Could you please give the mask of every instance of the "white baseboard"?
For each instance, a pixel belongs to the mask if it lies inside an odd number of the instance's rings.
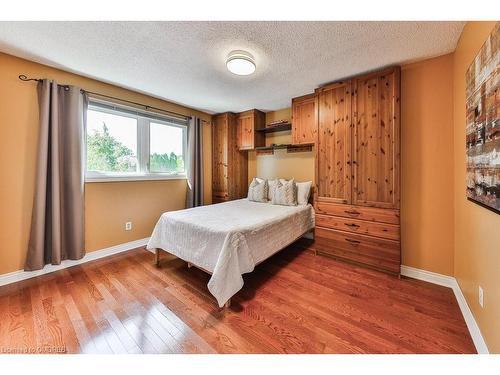
[[[0,275],[0,286],[39,276],[84,263],[126,251],[146,245],[149,239],[148,237],[122,244],[91,252],[87,254],[80,260],[66,260],[57,265],[46,265],[43,269],[35,271],[26,271],[22,270],[11,272],[6,274]]]
[[[477,351],[480,354],[489,354],[489,351],[475,319],[470,309],[459,285],[456,279],[453,277],[432,272],[407,266],[401,265],[401,275],[413,278],[451,288],[454,293],[463,316],[473,341]]]
[[[456,281],[454,277],[440,274],[432,272],[403,265],[401,265],[401,275],[412,278],[451,288],[452,288],[456,285]]]
[[[468,328],[472,338],[478,354],[489,354],[488,348],[481,333],[480,329],[477,323],[457,281],[455,279],[455,285],[453,288],[454,293]]]

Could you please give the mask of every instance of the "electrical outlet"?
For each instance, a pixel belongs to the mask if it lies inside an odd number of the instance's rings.
[[[482,308],[484,307],[484,292],[481,286],[479,286],[479,291],[478,295],[479,303]]]
[[[126,222],[125,225],[125,230],[128,231],[132,230],[132,222]]]

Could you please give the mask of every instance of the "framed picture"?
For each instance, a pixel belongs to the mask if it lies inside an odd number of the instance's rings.
[[[500,74],[500,22],[498,22],[472,63],[466,73],[466,175],[467,185],[466,194],[468,199],[495,212],[500,214],[500,90],[499,86]]]

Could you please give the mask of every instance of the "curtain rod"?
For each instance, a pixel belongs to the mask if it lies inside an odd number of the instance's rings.
[[[131,104],[144,107],[147,110],[153,109],[159,111],[173,115],[179,117],[187,119],[191,119],[191,116],[189,116],[159,108],[132,101],[127,100],[107,95],[82,89],[81,90],[82,93],[86,93],[102,97],[112,99]],[[22,81],[26,82],[31,81],[41,82],[43,80],[39,78],[29,78],[25,75],[19,75],[18,78]],[[68,87],[68,85],[58,85],[64,87]]]

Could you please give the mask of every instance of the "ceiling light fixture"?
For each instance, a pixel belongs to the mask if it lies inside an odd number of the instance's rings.
[[[228,56],[226,62],[226,66],[229,71],[234,74],[239,75],[249,75],[255,72],[256,67],[253,56],[249,53],[245,51],[237,50],[231,52]]]

